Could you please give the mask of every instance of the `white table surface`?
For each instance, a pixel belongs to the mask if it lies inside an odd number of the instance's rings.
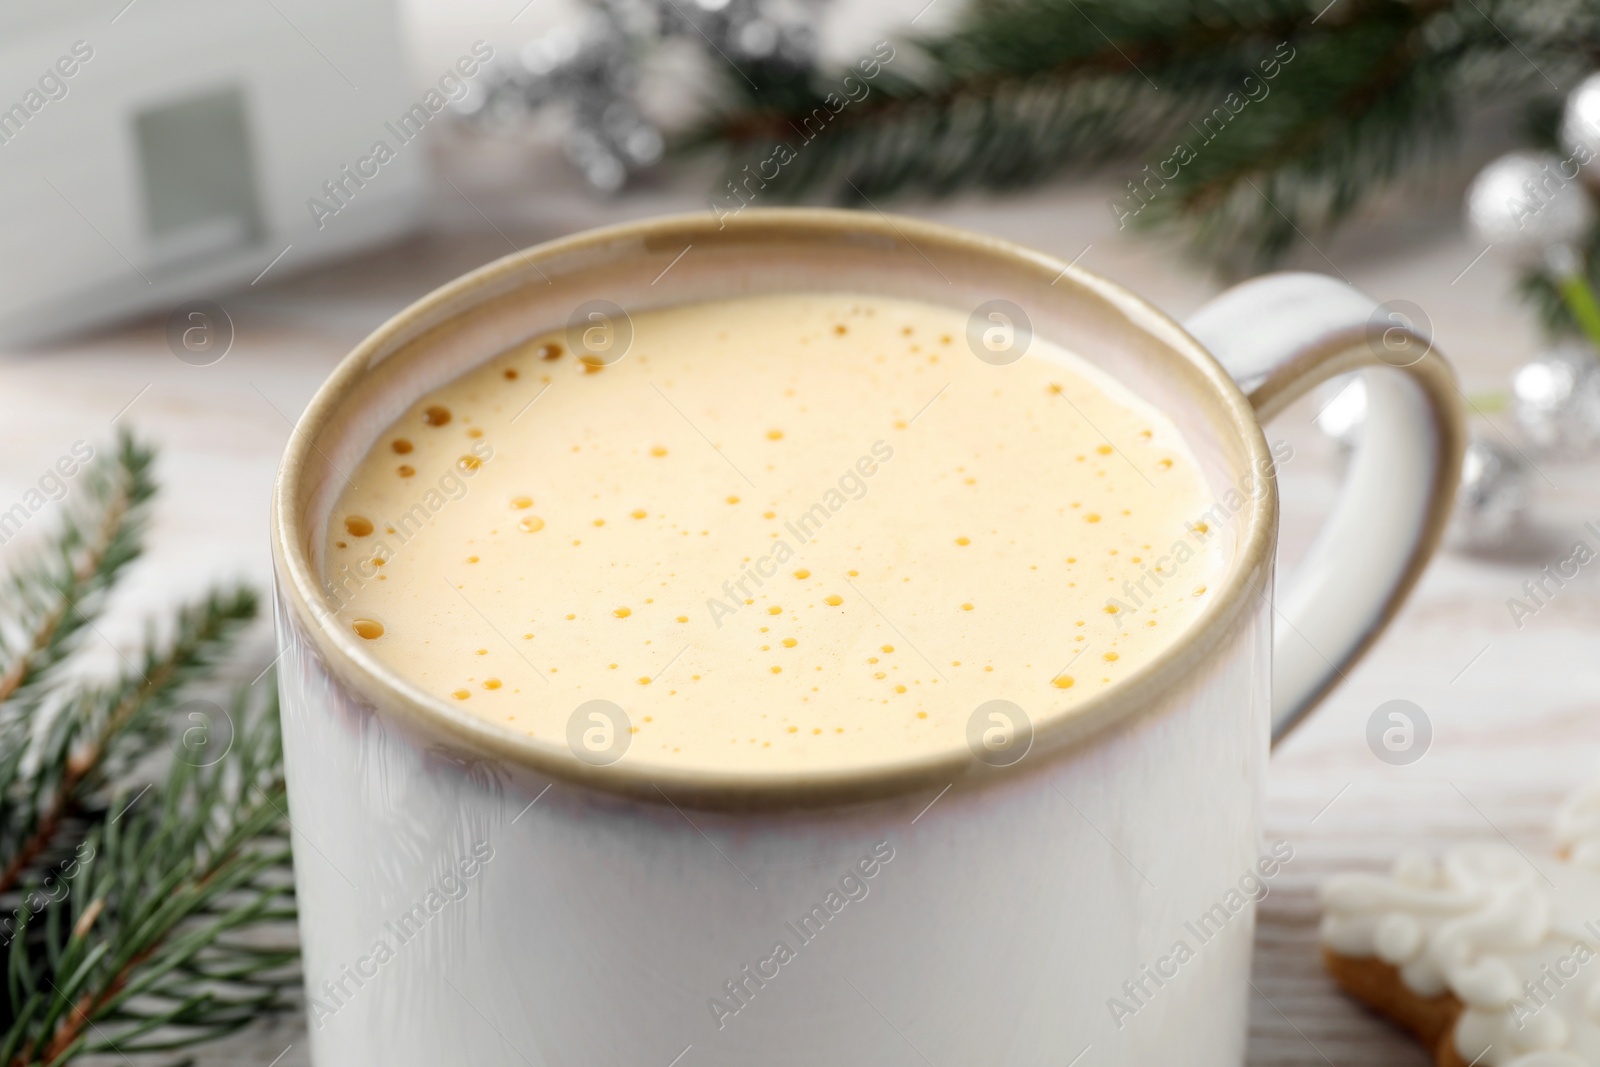
[[[1267,837],[1291,840],[1297,853],[1260,909],[1249,1065],[1422,1065],[1429,1060],[1400,1036],[1342,998],[1321,971],[1316,954],[1314,885],[1331,869],[1384,866],[1400,849],[1501,834],[1534,856],[1547,852],[1546,828],[1559,797],[1594,771],[1600,744],[1600,592],[1587,572],[1518,631],[1504,604],[1541,566],[1565,556],[1585,520],[1600,517],[1600,464],[1541,464],[1535,481],[1537,520],[1515,550],[1493,558],[1441,555],[1384,641],[1273,759]],[[0,502],[13,502],[77,439],[106,443],[114,417],[160,443],[162,491],[146,557],[130,577],[104,630],[112,641],[134,641],[142,618],[222,577],[241,576],[265,588],[269,574],[266,514],[271,477],[295,416],[339,357],[383,319],[439,283],[509,250],[601,222],[702,207],[707,176],[681,173],[612,201],[592,196],[577,183],[547,144],[449,139],[434,146],[442,170],[461,191],[440,183],[422,234],[401,245],[307,275],[269,275],[249,291],[222,300],[238,329],[233,351],[214,367],[193,368],[172,357],[158,317],[48,348],[0,352]],[[1380,299],[1407,298],[1427,310],[1440,348],[1456,363],[1468,392],[1499,388],[1538,345],[1530,315],[1510,296],[1511,267],[1492,252],[1461,274],[1482,249],[1456,223],[1459,187],[1446,184],[1321,248],[1301,248],[1297,265],[1342,274]],[[1090,182],[1006,197],[895,205],[896,209],[1011,238],[1070,259],[1129,285],[1181,317],[1220,288],[1163,241],[1117,233],[1105,204],[1114,187]],[[1268,431],[1291,440],[1299,455],[1284,475],[1286,554],[1305,544],[1333,497],[1339,464],[1300,408]],[[1414,701],[1430,714],[1436,735],[1428,756],[1410,767],[1387,767],[1369,752],[1363,731],[1374,707],[1396,697]],[[290,1018],[208,1050],[202,1064],[307,1064],[303,1025]]]

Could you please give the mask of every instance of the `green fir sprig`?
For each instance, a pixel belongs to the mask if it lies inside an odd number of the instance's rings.
[[[45,1067],[95,1053],[131,1054],[177,1049],[208,1041],[292,1005],[299,977],[291,925],[295,915],[275,687],[265,677],[239,691],[227,709],[196,698],[233,652],[240,632],[257,615],[257,597],[246,588],[220,589],[179,610],[163,636],[149,629],[141,653],[121,655],[122,669],[109,679],[90,678],[81,665],[84,643],[117,580],[139,553],[154,485],[151,450],[126,433],[72,485],[60,527],[9,566],[0,635],[0,966],[0,1067]]]
[[[1523,107],[1548,113],[1600,57],[1600,1],[1574,0],[989,0],[966,5],[945,34],[911,37],[861,98],[838,106],[842,72],[821,73],[801,84],[728,75],[727,102],[683,143],[725,145],[735,186],[758,186],[762,197],[822,196],[877,205],[896,195],[1015,188],[1078,169],[1114,165],[1129,182],[1107,208],[1124,225],[1177,227],[1205,260],[1234,269],[1259,268],[1304,240],[1316,241],[1348,219],[1373,194],[1454,153],[1467,120],[1481,108]],[[743,167],[770,158],[774,143],[788,144],[793,158],[765,169],[754,184]]]

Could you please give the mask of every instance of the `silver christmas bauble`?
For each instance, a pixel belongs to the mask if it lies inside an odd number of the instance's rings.
[[[1554,245],[1570,246],[1581,241],[1594,220],[1594,209],[1587,193],[1577,179],[1576,164],[1549,153],[1513,152],[1493,161],[1480,172],[1467,192],[1467,216],[1479,239],[1527,253],[1543,252]]]
[[[631,176],[659,162],[665,149],[662,131],[644,115],[637,102],[644,39],[639,35],[657,32],[649,26],[626,25],[618,12],[596,9],[574,24],[559,26],[525,45],[513,62],[495,67],[486,77],[482,87],[456,105],[460,115],[486,126],[504,129],[523,124],[544,108],[562,105],[571,115],[563,143],[565,154],[593,189],[617,192]]]
[[[1513,414],[1529,442],[1542,454],[1558,457],[1571,458],[1590,454],[1600,443],[1600,362],[1588,347],[1570,343],[1542,354],[1519,369],[1513,377]]]
[[[1491,434],[1474,431],[1465,453],[1460,483],[1452,515],[1446,533],[1446,545],[1456,549],[1480,552],[1502,548],[1519,533],[1524,521],[1531,494],[1531,472],[1527,463],[1511,448]]]
[[[1584,79],[1567,97],[1559,134],[1561,142],[1577,163],[1592,176],[1600,178],[1600,74],[1593,74]]]
[[[594,189],[610,193],[661,160],[665,146],[664,134],[643,105],[641,84],[651,55],[668,39],[679,38],[704,51],[714,70],[729,65],[754,86],[744,68],[759,66],[763,72],[801,78],[816,70],[821,49],[817,27],[823,0],[595,0],[581,21],[560,27],[529,43],[511,63],[498,64],[454,106],[459,117],[489,128],[507,129],[522,125],[547,108],[560,107],[571,117],[563,146],[567,157]]]
[[[1519,454],[1490,431],[1474,430],[1463,458],[1461,477],[1445,540],[1448,547],[1471,552],[1490,551],[1504,547],[1520,532],[1531,498],[1531,468]],[[1336,377],[1323,385],[1318,397],[1322,405],[1315,418],[1316,425],[1348,456],[1358,444],[1368,408],[1365,386],[1359,373]]]

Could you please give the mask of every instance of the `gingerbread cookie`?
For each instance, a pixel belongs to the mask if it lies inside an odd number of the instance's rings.
[[[1348,872],[1328,879],[1322,888],[1321,942],[1329,971],[1345,991],[1412,1032],[1432,1049],[1439,1067],[1600,1067],[1600,784],[1583,789],[1563,807],[1556,824],[1557,855],[1534,862],[1500,839],[1452,847],[1437,859],[1417,854],[1400,857],[1389,876]]]

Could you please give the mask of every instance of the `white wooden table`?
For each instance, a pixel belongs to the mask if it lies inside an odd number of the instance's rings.
[[[1518,631],[1503,603],[1545,564],[1565,556],[1586,519],[1600,518],[1600,463],[1539,466],[1536,524],[1515,551],[1493,558],[1441,556],[1386,639],[1273,761],[1267,837],[1289,839],[1297,853],[1261,906],[1249,1064],[1259,1067],[1422,1065],[1426,1056],[1337,994],[1316,961],[1314,887],[1326,872],[1347,866],[1380,867],[1403,847],[1438,847],[1461,837],[1502,834],[1533,855],[1546,849],[1546,826],[1561,795],[1594,771],[1600,744],[1600,591],[1586,572]],[[137,566],[105,631],[113,641],[135,641],[140,618],[225,576],[268,582],[266,511],[271,476],[293,419],[337,359],[381,320],[437,284],[508,250],[600,222],[701,207],[708,178],[687,175],[607,203],[582,190],[547,145],[451,142],[437,147],[441,166],[461,192],[441,183],[425,234],[397,247],[303,277],[277,268],[250,291],[221,299],[237,326],[234,350],[214,367],[189,367],[169,353],[159,317],[57,347],[0,353],[0,502],[14,502],[75,439],[104,444],[115,418],[160,442],[162,491],[147,558]],[[1381,299],[1407,298],[1427,310],[1441,349],[1456,362],[1468,391],[1499,388],[1537,345],[1529,315],[1510,295],[1510,269],[1492,253],[1461,274],[1480,250],[1455,224],[1460,189],[1446,187],[1318,251],[1302,248],[1299,265],[1343,275]],[[895,207],[1038,246],[1129,284],[1178,316],[1219,289],[1160,241],[1116,234],[1106,203],[1111,186],[1077,185],[1022,195]],[[1293,442],[1298,456],[1285,471],[1285,557],[1304,545],[1332,498],[1339,471],[1332,448],[1311,428],[1308,409],[1292,412],[1270,431]],[[1366,748],[1365,723],[1376,705],[1396,697],[1413,700],[1430,714],[1436,734],[1428,756],[1407,768],[1384,765]],[[294,1018],[208,1050],[201,1063],[299,1066],[307,1062],[303,1026]]]

